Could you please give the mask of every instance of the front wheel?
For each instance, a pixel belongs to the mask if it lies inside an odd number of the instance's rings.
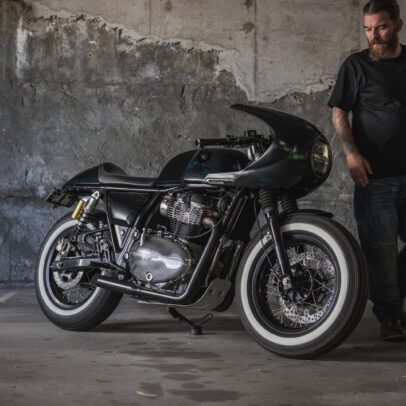
[[[278,355],[295,358],[312,358],[331,350],[344,341],[352,332],[362,316],[367,300],[367,275],[365,261],[357,243],[348,231],[332,220],[322,217],[296,214],[290,217],[281,227],[284,242],[295,282],[295,290],[284,295],[274,247],[271,236],[267,234],[267,227],[262,228],[249,245],[240,265],[237,282],[237,293],[239,309],[243,324],[247,330],[260,345]]]
[[[94,279],[100,273],[99,269],[88,269],[81,271],[74,270],[52,271],[51,266],[58,256],[64,243],[70,240],[77,230],[77,221],[66,215],[57,222],[48,233],[41,247],[37,263],[35,278],[35,288],[38,301],[44,313],[50,321],[59,327],[69,330],[83,331],[88,330],[96,326],[106,319],[114,310],[122,298],[121,294],[102,289],[94,285]],[[68,258],[80,255],[92,254],[95,249],[95,241],[91,234],[86,237],[86,233],[95,229],[97,224],[89,223],[77,238],[79,242],[68,253]],[[100,213],[95,216],[98,221],[103,221],[104,215]]]

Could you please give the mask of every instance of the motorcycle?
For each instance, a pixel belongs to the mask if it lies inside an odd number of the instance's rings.
[[[82,172],[48,195],[47,202],[57,206],[71,207],[76,203],[73,214],[64,216],[51,228],[40,249],[36,270],[35,283],[38,302],[49,320],[63,329],[81,331],[92,329],[106,319],[114,310],[124,294],[146,302],[159,303],[168,306],[173,316],[184,319],[179,309],[203,309],[220,312],[228,309],[236,295],[239,313],[245,329],[264,348],[281,356],[296,358],[312,358],[332,350],[349,336],[361,318],[367,301],[367,278],[365,260],[356,241],[344,227],[332,219],[332,214],[318,210],[299,209],[297,200],[319,187],[328,178],[332,164],[332,154],[328,141],[315,126],[297,117],[261,107],[234,104],[233,109],[260,118],[270,127],[270,134],[262,135],[253,130],[246,130],[242,136],[229,136],[219,139],[198,139],[194,150],[179,154],[169,161],[156,179],[129,176],[119,167],[108,162]],[[199,326],[186,319],[194,328],[194,332],[199,333]],[[265,224],[260,226],[260,212]]]

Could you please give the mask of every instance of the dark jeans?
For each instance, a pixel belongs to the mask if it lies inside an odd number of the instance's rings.
[[[372,310],[379,321],[397,320],[401,318],[403,297],[406,297],[406,249],[398,254],[398,237],[406,242],[406,175],[380,178],[370,178],[368,185],[364,188],[356,186],[354,196],[354,212],[358,227],[360,242],[367,260],[370,278],[370,298],[374,305]]]

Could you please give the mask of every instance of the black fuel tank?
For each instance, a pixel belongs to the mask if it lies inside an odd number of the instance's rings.
[[[222,172],[230,172],[239,171],[245,168],[248,164],[248,159],[246,155],[240,151],[233,149],[205,148],[205,149],[189,151],[178,155],[171,159],[163,169],[157,181],[157,185],[187,183],[202,183],[207,175],[211,173]]]

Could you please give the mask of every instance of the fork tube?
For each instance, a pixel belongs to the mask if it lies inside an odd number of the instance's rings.
[[[283,288],[286,293],[293,288],[293,277],[290,266],[288,257],[284,245],[279,223],[278,200],[276,195],[269,191],[261,190],[259,193],[259,199],[267,222],[270,229],[275,248],[276,256],[282,273],[281,278],[283,284]]]

